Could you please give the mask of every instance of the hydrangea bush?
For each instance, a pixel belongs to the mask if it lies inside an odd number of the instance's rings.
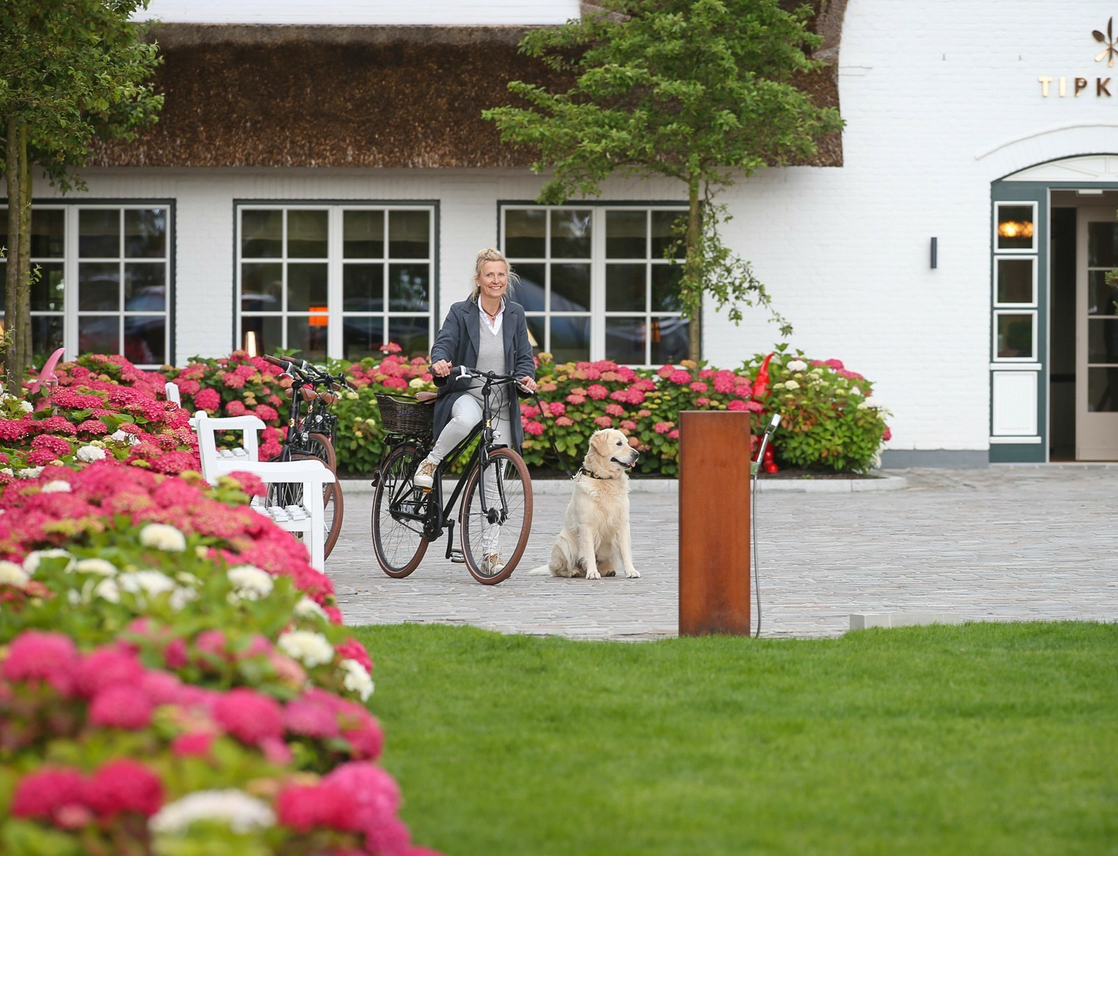
[[[36,477],[11,479],[0,493],[0,643],[0,728],[0,853],[416,853],[399,816],[400,795],[394,780],[375,763],[384,742],[381,727],[365,705],[374,689],[368,652],[343,627],[327,577],[310,567],[302,543],[247,506],[254,480],[233,475],[212,491],[197,476],[168,477],[107,459],[80,469],[48,464]]]

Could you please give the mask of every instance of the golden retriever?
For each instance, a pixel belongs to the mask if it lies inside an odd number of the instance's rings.
[[[549,565],[532,570],[532,574],[597,579],[623,572],[627,578],[639,578],[640,574],[633,565],[629,518],[629,484],[627,473],[640,456],[621,431],[614,429],[604,429],[593,434],[580,471],[576,476],[574,491],[566,511],[563,529],[554,541]]]

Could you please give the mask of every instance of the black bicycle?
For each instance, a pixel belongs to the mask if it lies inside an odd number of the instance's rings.
[[[344,378],[332,375],[305,361],[297,363],[265,355],[265,360],[281,368],[285,374],[293,379],[287,433],[280,452],[272,461],[316,459],[326,464],[337,478],[335,442],[337,419],[329,407],[336,398],[337,388],[350,387]],[[324,486],[324,505],[325,529],[324,556],[328,558],[340,535],[344,516],[344,501],[340,481]],[[303,485],[287,483],[268,484],[267,505],[285,507],[302,506]]]
[[[384,456],[373,481],[372,534],[375,555],[382,569],[391,577],[404,578],[416,570],[430,543],[447,533],[446,559],[458,558],[454,543],[455,507],[461,498],[458,520],[461,560],[476,581],[490,586],[510,577],[524,553],[531,529],[533,502],[530,474],[518,452],[495,441],[492,419],[491,390],[515,382],[515,377],[456,367],[456,373],[464,373],[482,381],[483,418],[438,466],[431,489],[417,486],[412,478],[432,447],[433,403],[386,394],[377,395],[386,442]],[[477,441],[450,496],[444,502],[442,488],[444,472]]]

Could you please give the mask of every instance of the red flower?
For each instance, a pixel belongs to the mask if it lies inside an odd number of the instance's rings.
[[[100,647],[87,655],[78,668],[77,685],[81,694],[87,697],[92,697],[102,691],[114,686],[137,687],[142,681],[145,674],[144,668],[136,658],[130,646],[118,643]]]
[[[119,813],[136,812],[148,818],[158,811],[163,801],[163,785],[159,778],[142,764],[126,759],[118,759],[110,762],[100,768],[85,785],[85,803],[103,819],[112,817]]]
[[[230,400],[225,407],[225,414],[231,417],[242,416],[246,414],[246,407],[243,402],[236,400]]]
[[[602,400],[608,397],[609,393],[609,390],[603,386],[595,384],[590,386],[587,390],[587,393],[590,398],[594,400]]]
[[[545,428],[543,423],[539,421],[529,421],[523,424],[524,431],[529,434],[535,436],[543,435]]]

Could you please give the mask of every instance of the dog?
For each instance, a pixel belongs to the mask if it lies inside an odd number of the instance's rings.
[[[566,510],[563,529],[554,541],[549,565],[532,570],[532,574],[597,579],[623,572],[628,579],[641,577],[632,560],[629,515],[629,483],[627,474],[639,457],[637,450],[631,447],[626,436],[617,429],[602,429],[592,435],[581,469],[575,478],[574,492]]]

